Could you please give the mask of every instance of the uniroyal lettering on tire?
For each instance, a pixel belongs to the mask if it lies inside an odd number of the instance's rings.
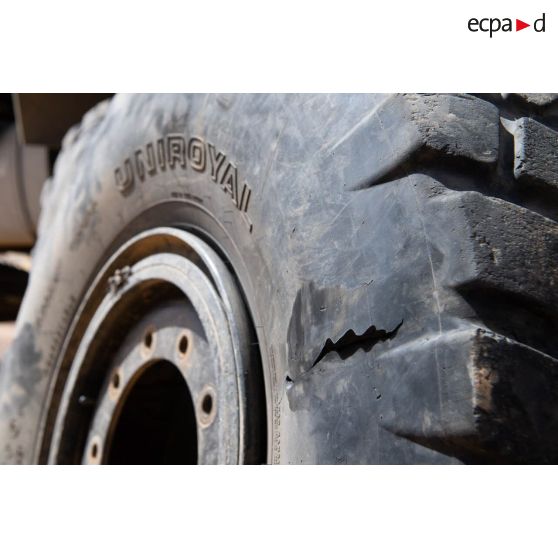
[[[217,151],[214,145],[197,137],[193,137],[188,140],[181,134],[169,134],[164,138],[160,138],[153,142],[147,143],[143,148],[135,150],[133,157],[125,159],[122,165],[116,168],[114,172],[116,187],[123,195],[128,194],[137,182],[144,182],[147,175],[151,176],[180,167],[184,170],[188,166],[197,172],[202,173],[206,172],[210,175],[213,182],[221,187],[224,192],[230,196],[233,206],[239,210],[250,232],[252,232],[253,225],[248,215],[248,210],[251,194],[251,189],[245,182],[239,184],[239,180],[237,167],[229,161],[224,153]]]

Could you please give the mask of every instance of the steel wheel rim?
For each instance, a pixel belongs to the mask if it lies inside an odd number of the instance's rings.
[[[181,372],[194,401],[201,463],[234,463],[253,462],[255,453],[262,454],[254,445],[261,445],[261,419],[252,415],[259,413],[260,405],[254,398],[262,383],[259,359],[253,350],[256,345],[246,309],[233,276],[216,252],[205,242],[188,232],[162,227],[139,234],[124,244],[100,271],[87,294],[72,327],[74,340],[69,336],[65,346],[65,354],[72,354],[70,349],[81,326],[81,336],[68,367],[55,418],[49,446],[48,461],[52,463],[81,462],[106,462],[111,436],[115,429],[112,419],[99,430],[99,413],[112,405],[117,416],[121,411],[123,402],[110,391],[110,370],[101,375],[94,365],[100,351],[99,335],[118,329],[119,320],[114,317],[133,305],[136,309],[143,298],[154,297],[153,307],[146,306],[145,315],[180,295],[191,307],[201,324],[211,358],[213,368],[197,371],[197,381],[192,379],[196,374],[188,371],[177,345],[174,355],[153,353],[144,357],[139,367],[127,369],[121,388],[122,395],[141,376],[142,370],[157,362],[170,361]],[[76,424],[89,423],[85,442],[81,442],[81,456],[79,460],[70,438],[76,436]],[[214,402],[209,421],[202,407],[203,397],[211,392]],[[203,444],[213,431],[214,441]],[[211,446],[218,449],[212,452],[206,449]],[[119,342],[124,342],[128,331]],[[95,440],[96,452],[92,451]]]

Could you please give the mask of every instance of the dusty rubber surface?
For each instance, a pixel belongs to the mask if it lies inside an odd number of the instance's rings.
[[[93,110],[67,137],[53,177],[44,190],[42,215],[31,280],[18,320],[17,339],[1,365],[0,456],[1,462],[39,462],[48,441],[49,418],[56,401],[57,368],[67,328],[93,275],[115,248],[136,232],[160,225],[187,228],[205,238],[228,260],[242,288],[257,334],[265,374],[269,439],[268,458],[272,463],[396,463],[555,462],[558,458],[554,440],[558,433],[556,336],[558,217],[555,101],[521,96],[421,95],[156,95],[119,96]]]

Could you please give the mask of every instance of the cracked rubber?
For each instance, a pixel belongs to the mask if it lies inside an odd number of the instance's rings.
[[[52,178],[44,191],[39,235],[30,282],[18,320],[16,341],[3,361],[0,382],[0,461],[10,463],[39,461],[49,385],[56,379],[58,358],[69,323],[92,277],[115,249],[136,232],[159,225],[183,227],[203,236],[229,261],[243,292],[257,332],[267,391],[268,459],[273,463],[557,463],[558,403],[557,295],[558,211],[557,107],[555,95],[515,95],[154,95],[118,96],[93,110],[66,138]]]

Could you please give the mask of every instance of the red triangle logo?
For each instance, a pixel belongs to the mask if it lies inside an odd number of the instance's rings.
[[[523,22],[522,20],[516,19],[516,31],[519,31],[528,27],[530,27],[530,24]]]

